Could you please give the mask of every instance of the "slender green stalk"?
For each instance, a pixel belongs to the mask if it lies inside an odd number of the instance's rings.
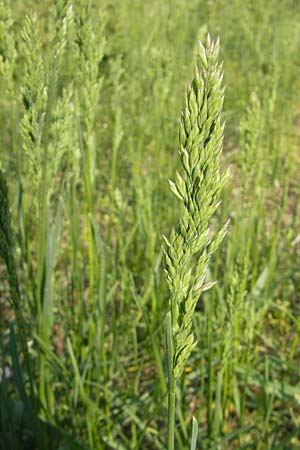
[[[167,355],[168,377],[168,450],[174,450],[175,430],[175,403],[176,399],[175,386],[175,379],[173,371],[173,361],[174,355],[172,338],[171,323],[171,315],[169,311],[166,318],[166,335]]]
[[[99,65],[103,56],[104,46],[103,29],[104,25],[103,12],[101,12],[101,20],[98,20],[94,25],[93,20],[93,3],[89,0],[75,0],[74,5],[75,41],[76,45],[77,85],[77,94],[78,120],[77,124],[79,144],[81,152],[83,167],[83,176],[85,191],[85,200],[87,217],[94,218],[95,186],[95,174],[96,170],[95,161],[95,138],[94,129],[96,113],[98,108],[99,95],[102,82],[99,70]],[[92,226],[89,219],[87,223],[89,266],[90,300],[93,307],[95,304],[99,280],[99,265],[96,247],[94,239]]]
[[[22,35],[23,39],[22,51],[25,62],[25,72],[21,90],[25,110],[21,123],[22,148],[32,186],[30,186],[34,201],[33,210],[36,221],[36,253],[37,257],[36,278],[33,296],[35,300],[35,310],[37,321],[38,335],[45,343],[49,342],[53,321],[53,302],[52,271],[54,267],[54,256],[57,243],[59,225],[55,223],[52,234],[50,225],[52,217],[51,196],[55,190],[55,179],[65,152],[68,148],[66,128],[69,124],[69,116],[67,112],[70,108],[68,95],[63,95],[56,105],[56,89],[57,71],[64,46],[65,16],[57,17],[57,29],[53,39],[53,46],[48,71],[42,56],[42,44],[36,14],[31,17],[27,17]],[[44,410],[48,412],[51,410],[50,400],[52,396],[50,388],[50,380],[46,366],[44,352],[39,352],[38,356],[40,369],[39,394]],[[58,219],[60,215],[59,208],[54,216]]]
[[[208,357],[208,379],[207,384],[208,382],[207,391],[207,416],[206,414],[207,420],[208,434],[210,435],[212,429],[213,413],[213,391],[214,385],[213,362],[213,326],[214,308],[215,298],[214,293],[212,293],[209,305],[207,328]]]
[[[25,392],[24,386],[18,387],[23,393],[23,397],[26,410],[33,420],[35,428],[35,432],[39,440],[41,439],[41,429],[35,413],[37,409],[37,404],[34,389],[34,378],[27,343],[28,325],[25,320],[22,312],[23,306],[20,291],[18,278],[14,254],[13,234],[11,226],[11,218],[9,209],[8,192],[7,184],[1,169],[0,172],[0,257],[4,261],[7,271],[7,277],[9,285],[11,302],[15,313],[18,326],[18,330],[20,335],[22,351],[29,380],[30,398],[30,402]]]

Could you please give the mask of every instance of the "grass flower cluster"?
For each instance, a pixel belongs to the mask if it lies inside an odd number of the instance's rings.
[[[213,286],[214,282],[205,283],[210,257],[217,249],[227,230],[227,223],[213,238],[210,234],[209,222],[220,203],[220,194],[228,176],[227,172],[221,173],[220,160],[222,150],[224,126],[220,120],[224,97],[222,66],[218,62],[219,40],[215,43],[208,34],[205,45],[200,42],[199,64],[195,63],[195,77],[187,93],[185,108],[182,113],[180,131],[180,155],[184,173],[183,177],[177,172],[176,182],[170,181],[171,190],[183,204],[183,215],[177,227],[172,232],[169,240],[165,238],[166,245],[167,279],[170,290],[170,312],[167,317],[167,342],[169,382],[169,450],[174,449],[175,382],[179,379],[196,344],[192,330],[192,322],[195,309],[201,293]]]

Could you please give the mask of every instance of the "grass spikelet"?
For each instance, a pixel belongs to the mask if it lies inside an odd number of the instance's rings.
[[[103,35],[103,30],[105,22],[103,17],[95,24],[92,19],[94,6],[91,1],[76,0],[74,3],[74,10],[76,61],[78,67],[76,79],[76,89],[77,98],[76,106],[79,112],[78,117],[78,131],[83,169],[83,176],[85,191],[85,199],[87,214],[93,217],[94,205],[94,183],[96,170],[95,159],[95,138],[94,129],[96,114],[98,108],[100,89],[102,82],[102,78],[100,74],[99,68],[103,55],[105,41]],[[93,235],[92,226],[88,220],[89,260],[89,268],[90,296],[93,300],[97,287],[97,282],[98,262]]]

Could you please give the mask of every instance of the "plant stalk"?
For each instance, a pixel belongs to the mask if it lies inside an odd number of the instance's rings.
[[[175,405],[176,401],[175,394],[175,390],[176,384],[173,369],[173,352],[174,354],[171,326],[171,315],[169,311],[166,318],[166,334],[167,352],[168,374],[168,450],[174,450],[175,432]]]

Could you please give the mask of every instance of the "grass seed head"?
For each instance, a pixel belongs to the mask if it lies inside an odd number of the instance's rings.
[[[185,106],[182,112],[179,137],[180,143],[179,153],[184,171],[182,175],[177,173],[175,181],[170,181],[171,190],[184,206],[183,214],[178,225],[172,232],[169,240],[165,240],[165,250],[167,266],[167,279],[170,290],[170,305],[174,352],[173,369],[176,380],[180,377],[190,354],[196,344],[192,331],[192,320],[197,301],[202,292],[212,287],[214,283],[205,283],[210,257],[217,249],[225,235],[228,223],[212,237],[209,234],[209,223],[212,216],[220,204],[220,194],[229,174],[221,170],[221,158],[224,126],[221,120],[221,113],[223,105],[224,94],[222,65],[218,62],[219,46],[219,39],[214,43],[208,33],[205,45],[200,42],[199,49],[199,59],[195,66],[195,73],[193,81],[187,90]]]

